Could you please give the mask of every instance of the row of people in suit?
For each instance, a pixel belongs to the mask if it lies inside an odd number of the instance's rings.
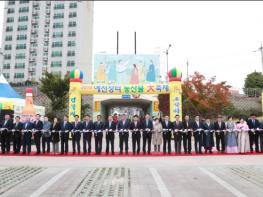
[[[151,143],[153,127],[154,126],[149,114],[146,114],[144,121],[140,122],[138,116],[134,116],[132,121],[128,119],[124,113],[118,122],[114,121],[112,116],[109,116],[107,121],[103,122],[100,115],[97,116],[97,120],[93,122],[90,116],[86,115],[83,122],[81,122],[78,115],[75,116],[75,121],[71,123],[68,120],[68,116],[64,116],[62,123],[55,122],[48,127],[44,128],[49,119],[45,116],[44,124],[40,119],[40,115],[36,114],[36,120],[32,123],[28,118],[24,123],[20,122],[20,117],[16,117],[15,123],[11,120],[9,115],[6,115],[1,127],[1,143],[2,153],[10,152],[10,141],[13,130],[14,138],[14,152],[18,154],[23,143],[23,153],[31,153],[31,140],[33,135],[38,155],[41,151],[41,137],[42,139],[42,152],[45,152],[45,146],[47,143],[47,152],[49,152],[50,141],[54,142],[53,146],[58,146],[58,141],[61,140],[61,154],[68,153],[69,134],[72,133],[72,152],[80,154],[81,150],[80,139],[83,134],[83,153],[91,153],[91,142],[93,134],[95,139],[95,153],[99,155],[102,151],[102,146],[103,132],[106,136],[106,153],[110,152],[114,155],[114,144],[115,132],[119,132],[119,153],[123,155],[123,152],[128,153],[129,148],[128,146],[129,132],[132,133],[132,152],[139,154],[141,150],[141,135],[143,139],[143,153],[151,153]],[[196,116],[194,122],[190,121],[190,117],[186,115],[183,122],[180,121],[180,117],[176,115],[174,123],[169,120],[169,116],[165,116],[161,122],[162,126],[163,146],[163,152],[171,154],[171,146],[172,134],[174,137],[174,147],[176,153],[181,153],[181,145],[183,141],[183,152],[190,154],[192,150],[192,134],[194,138],[195,153],[201,154],[203,146],[206,152],[211,152],[214,145],[214,138],[213,133],[215,133],[216,143],[216,147],[218,151],[225,152],[226,144],[225,145],[226,125],[222,120],[222,116],[218,116],[218,120],[214,123],[211,123],[209,118],[201,122],[199,116]],[[249,132],[250,146],[252,152],[254,143],[256,152],[259,152],[259,129],[261,127],[259,122],[253,114],[248,122],[249,128],[251,132]],[[51,133],[52,141],[47,133]]]

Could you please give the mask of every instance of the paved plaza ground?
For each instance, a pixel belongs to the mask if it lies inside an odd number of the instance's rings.
[[[159,197],[179,196],[186,197],[208,197],[219,196],[217,197],[246,196],[261,197],[263,193],[263,155],[244,155],[230,156],[209,156],[157,157],[72,157],[4,156],[0,156],[0,196],[47,196],[112,196]]]

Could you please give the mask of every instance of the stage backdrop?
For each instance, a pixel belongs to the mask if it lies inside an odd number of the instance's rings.
[[[160,55],[127,55],[123,54],[123,55],[100,54],[96,54],[94,60],[94,67],[93,78],[95,83],[106,83],[129,84],[133,84],[155,82],[159,82],[159,78],[160,74],[159,70],[160,68]]]

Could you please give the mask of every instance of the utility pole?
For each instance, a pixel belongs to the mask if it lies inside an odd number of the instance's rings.
[[[168,64],[169,66],[168,61],[169,49],[171,48],[171,44],[170,43],[166,51],[166,64],[167,62],[166,68],[167,66],[166,71],[166,76],[168,82]]]
[[[262,75],[263,73],[263,48],[262,43],[261,41],[261,45],[259,49],[255,51],[252,52],[256,52],[260,51],[261,52],[261,56],[262,70]]]

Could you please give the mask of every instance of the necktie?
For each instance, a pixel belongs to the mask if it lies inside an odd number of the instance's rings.
[[[111,122],[109,122],[109,129],[111,126]]]
[[[25,128],[27,129],[28,122],[27,124],[26,122]]]
[[[66,122],[64,122],[64,129],[66,125]]]

